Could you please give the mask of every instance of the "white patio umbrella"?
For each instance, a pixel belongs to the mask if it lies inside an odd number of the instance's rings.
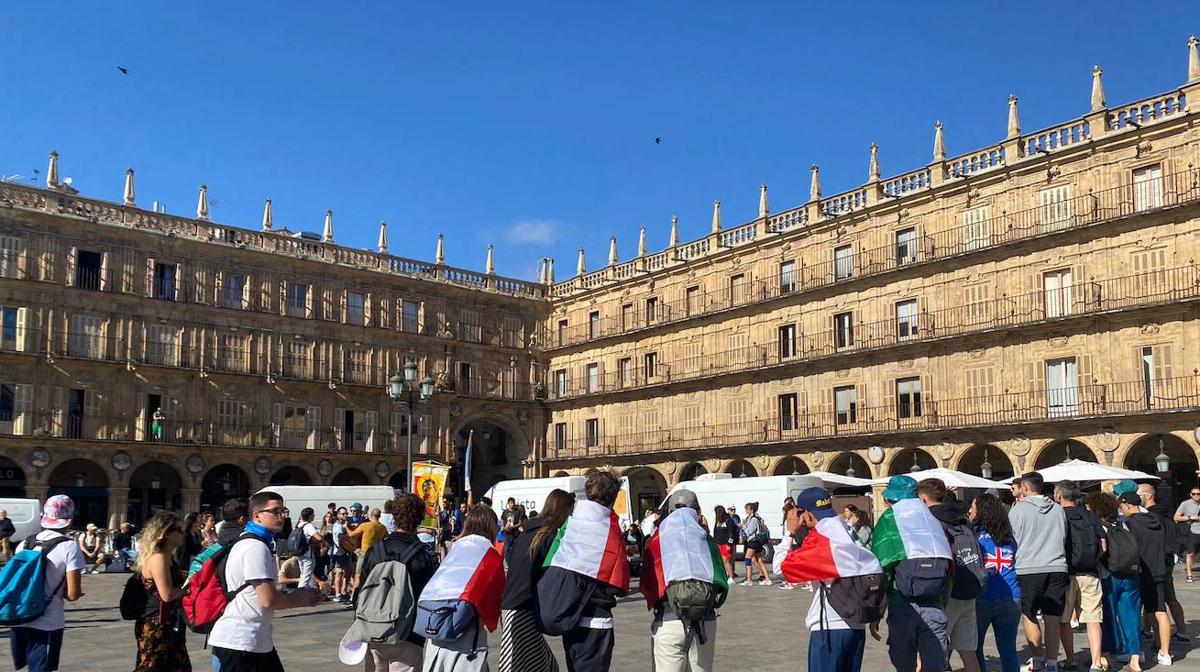
[[[1053,466],[1037,470],[1045,482],[1057,482],[1065,480],[1070,480],[1078,482],[1090,482],[1127,479],[1136,480],[1161,480],[1157,476],[1140,471],[1115,467],[1077,459],[1072,459]],[[1005,483],[1012,482],[1017,476],[1005,480]]]
[[[854,477],[823,471],[815,471],[801,475],[819,477],[823,482],[826,487],[831,485],[845,487],[869,487],[875,482],[870,479]]]
[[[951,488],[1002,489],[1006,487],[1005,483],[987,479],[967,473],[947,468],[935,468],[905,474],[918,481],[930,478],[937,478],[942,480],[946,486]],[[890,477],[872,480],[873,484],[886,485]]]

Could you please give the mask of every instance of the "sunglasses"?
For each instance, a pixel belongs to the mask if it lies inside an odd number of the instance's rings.
[[[1200,496],[1200,492],[1192,492],[1191,491],[1190,496]]]

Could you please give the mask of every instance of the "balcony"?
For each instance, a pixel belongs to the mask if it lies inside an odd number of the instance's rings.
[[[567,460],[606,456],[635,456],[696,449],[728,448],[824,441],[841,437],[876,436],[981,427],[1009,427],[1045,422],[1058,423],[1071,420],[1172,412],[1192,412],[1200,410],[1200,375],[1155,379],[1148,384],[1143,380],[1102,384],[1098,383],[1063,389],[1044,389],[938,401],[926,393],[919,416],[901,417],[898,405],[872,406],[857,405],[852,413],[805,413],[803,408],[797,416],[783,418],[771,417],[724,424],[711,424],[601,437],[597,445],[589,447],[587,437],[559,442],[547,441],[545,460]]]
[[[637,368],[627,377],[618,372],[577,380],[555,381],[549,400],[558,400],[633,390],[656,385],[781,367],[849,354],[944,340],[1002,329],[1012,329],[1106,313],[1200,300],[1200,267],[1189,265],[1098,281],[1081,282],[1065,288],[999,297],[988,301],[966,304],[935,311],[919,311],[915,317],[891,318],[877,321],[853,323],[850,341],[843,344],[833,328],[809,334],[801,333],[781,346],[778,340],[657,363],[656,376],[646,377]]]

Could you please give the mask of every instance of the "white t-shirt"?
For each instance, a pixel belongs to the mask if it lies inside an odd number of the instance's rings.
[[[826,601],[825,608],[824,628],[822,627],[821,610],[821,603],[825,602],[822,591],[817,582],[813,582],[814,586],[813,597],[805,622],[810,631],[850,629],[863,630],[865,626],[850,626]]]
[[[44,631],[55,631],[65,628],[64,597],[66,589],[65,578],[66,572],[85,569],[86,562],[76,542],[69,540],[60,543],[48,553],[44,585],[45,594],[51,597],[42,616],[23,626]],[[64,535],[57,530],[43,530],[35,536],[40,541],[49,541]],[[23,540],[17,547],[16,551],[23,550],[25,545]]]
[[[383,524],[389,535],[390,534],[395,532],[395,524],[394,515],[390,513],[381,513],[380,519],[379,523]]]
[[[273,649],[272,624],[274,609],[265,608],[260,604],[254,586],[249,586],[237,593],[227,606],[223,614],[214,625],[209,637],[209,646],[256,653],[268,653]],[[226,584],[229,590],[236,590],[249,581],[262,580],[273,582],[277,579],[276,559],[267,545],[257,540],[238,541],[229,553],[226,565]]]
[[[307,549],[303,555],[306,559],[313,559],[315,550],[314,546],[313,537],[319,534],[316,526],[311,522],[301,524],[301,530],[308,542],[308,546]]]

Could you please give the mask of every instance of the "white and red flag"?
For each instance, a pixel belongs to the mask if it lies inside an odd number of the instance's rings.
[[[500,604],[505,582],[502,557],[492,546],[492,541],[478,535],[468,535],[457,540],[420,595],[421,601],[461,599],[473,605],[482,624],[490,631],[494,631],[500,619]]]

